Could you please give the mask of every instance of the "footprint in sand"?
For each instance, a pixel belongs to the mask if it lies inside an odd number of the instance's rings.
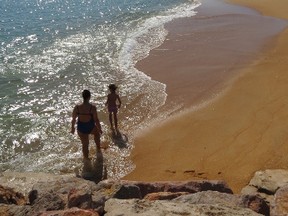
[[[202,179],[206,179],[208,178],[204,175],[207,173],[203,172],[197,172],[194,170],[186,170],[182,173],[186,174],[191,175],[194,177],[200,178]]]
[[[195,170],[185,170],[184,173],[190,174],[194,174],[195,172]]]
[[[166,170],[164,171],[170,173],[175,174],[176,172],[177,171],[170,170]]]

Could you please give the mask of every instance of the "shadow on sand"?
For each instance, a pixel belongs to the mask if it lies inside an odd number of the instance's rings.
[[[111,135],[113,143],[120,148],[127,148],[128,142],[128,138],[125,134],[121,133],[118,129],[114,130],[113,128],[112,133],[112,137]]]
[[[101,149],[100,151],[98,151],[95,158],[91,159],[83,159],[83,168],[77,169],[76,174],[76,176],[80,177],[87,180],[93,181],[97,183],[105,179],[107,179],[107,168],[105,162],[104,164],[104,159],[103,154]],[[111,139],[112,137],[112,142],[119,148],[127,148],[128,146],[128,137],[124,134],[122,133],[118,130],[112,130]]]
[[[102,151],[98,151],[96,155],[96,158],[92,159],[84,159],[83,164],[83,169],[81,175],[81,177],[87,180],[93,181],[96,183],[100,182],[102,180],[107,179],[107,169],[105,164],[104,163],[103,155]]]

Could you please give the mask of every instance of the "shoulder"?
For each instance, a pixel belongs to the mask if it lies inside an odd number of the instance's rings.
[[[91,110],[93,111],[97,111],[97,108],[95,104],[91,104]]]
[[[79,104],[78,104],[74,106],[73,110],[77,110],[79,106]]]

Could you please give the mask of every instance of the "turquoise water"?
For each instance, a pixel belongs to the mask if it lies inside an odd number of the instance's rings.
[[[131,170],[133,165],[126,159],[132,149],[128,140],[126,148],[119,148],[113,141],[109,133],[107,115],[104,104],[106,99],[108,83],[116,83],[119,87],[119,92],[124,103],[123,108],[120,112],[120,131],[130,137],[135,129],[139,129],[142,123],[154,114],[158,107],[162,106],[165,101],[166,96],[164,84],[152,80],[147,76],[134,68],[135,63],[148,55],[149,51],[163,42],[167,33],[162,25],[176,18],[193,16],[199,3],[186,0],[140,0],[134,1],[118,0],[0,0],[0,143],[0,171],[10,170],[15,171],[40,171],[58,173],[72,172],[81,162],[82,153],[78,137],[70,134],[71,111],[76,103],[81,102],[81,93],[83,89],[89,89],[92,93],[92,100],[97,106],[100,118],[104,131],[102,142],[109,145],[109,149],[104,152],[110,177],[121,177]]]

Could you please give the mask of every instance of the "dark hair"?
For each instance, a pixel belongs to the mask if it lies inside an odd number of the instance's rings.
[[[118,87],[114,84],[110,84],[109,87],[110,90],[115,91],[117,88]]]
[[[89,90],[85,90],[82,92],[82,96],[84,100],[86,100],[90,98],[91,96],[91,94]]]

